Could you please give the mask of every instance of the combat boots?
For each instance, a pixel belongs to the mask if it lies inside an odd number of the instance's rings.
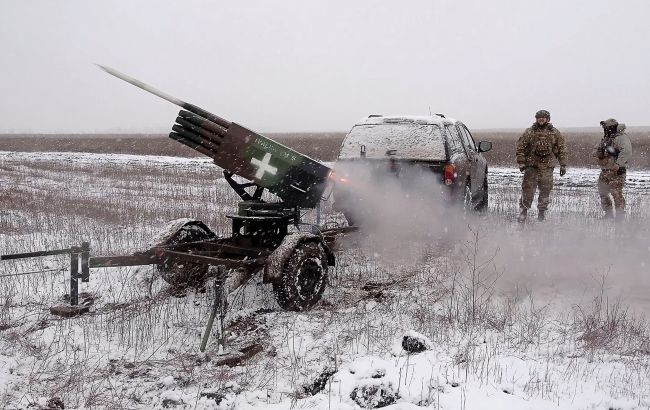
[[[522,208],[519,215],[518,214],[517,220],[519,223],[523,223],[526,221],[527,215],[527,208]]]
[[[545,219],[545,214],[546,210],[540,210],[538,211],[538,215],[537,217],[538,221],[544,221]]]

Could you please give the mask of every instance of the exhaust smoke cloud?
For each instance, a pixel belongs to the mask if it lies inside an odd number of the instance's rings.
[[[383,163],[373,168],[360,164],[336,163],[337,175],[345,180],[335,190],[335,206],[361,227],[360,242],[368,253],[387,266],[415,267],[431,256],[442,255],[461,260],[463,251],[478,232],[478,262],[491,264],[497,281],[496,290],[505,295],[517,294],[523,297],[532,292],[540,302],[547,303],[565,298],[573,303],[589,300],[603,290],[613,300],[617,300],[650,313],[650,242],[647,237],[650,227],[648,215],[638,212],[625,221],[601,220],[590,217],[598,211],[578,208],[562,212],[549,211],[547,222],[535,221],[535,210],[531,212],[532,219],[525,224],[518,224],[513,215],[505,215],[494,211],[505,198],[491,189],[491,209],[484,213],[465,213],[461,203],[452,203],[448,194],[449,188],[442,184],[440,176],[419,167],[400,168],[400,178]]]

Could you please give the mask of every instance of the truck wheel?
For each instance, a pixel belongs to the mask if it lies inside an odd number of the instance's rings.
[[[471,212],[474,210],[472,202],[471,186],[471,182],[469,178],[467,178],[465,185],[463,189],[463,196],[462,200],[463,212],[466,214]]]
[[[487,210],[489,202],[488,185],[487,174],[486,176],[483,183],[483,189],[482,198],[478,205],[475,207],[476,211],[482,212]]]
[[[170,222],[163,234],[158,236],[163,238],[153,246],[175,245],[180,244],[212,239],[216,236],[206,225],[199,221],[187,219],[189,220],[174,221]],[[161,276],[165,282],[171,285],[181,287],[203,283],[207,277],[209,266],[204,264],[198,264],[183,262],[168,262],[156,265],[157,274]]]
[[[273,289],[277,302],[283,309],[293,311],[301,311],[309,309],[319,301],[326,287],[328,266],[326,253],[321,244],[316,242],[304,242],[297,245],[284,265],[279,283],[273,283]]]

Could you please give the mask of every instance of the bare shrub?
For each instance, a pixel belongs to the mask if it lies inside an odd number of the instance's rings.
[[[493,302],[496,283],[500,275],[493,262],[498,249],[492,254],[485,256],[480,248],[481,233],[470,226],[468,229],[470,238],[459,247],[458,252],[462,265],[459,271],[454,271],[449,289],[449,296],[446,309],[448,319],[465,326],[471,326],[481,323],[489,322],[494,308]]]
[[[582,342],[587,350],[606,349],[625,354],[633,354],[637,353],[650,354],[650,330],[644,320],[640,320],[630,313],[629,308],[622,304],[620,299],[610,300],[606,292],[606,284],[607,274],[603,274],[600,279],[600,291],[593,299],[589,306],[574,305],[574,326],[579,333],[578,340]]]

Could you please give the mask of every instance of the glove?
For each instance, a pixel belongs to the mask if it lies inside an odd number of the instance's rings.
[[[566,168],[565,166],[561,166],[560,169],[560,176],[564,176],[566,173]]]
[[[526,167],[524,166],[520,166],[519,168],[522,173],[524,172]]]

